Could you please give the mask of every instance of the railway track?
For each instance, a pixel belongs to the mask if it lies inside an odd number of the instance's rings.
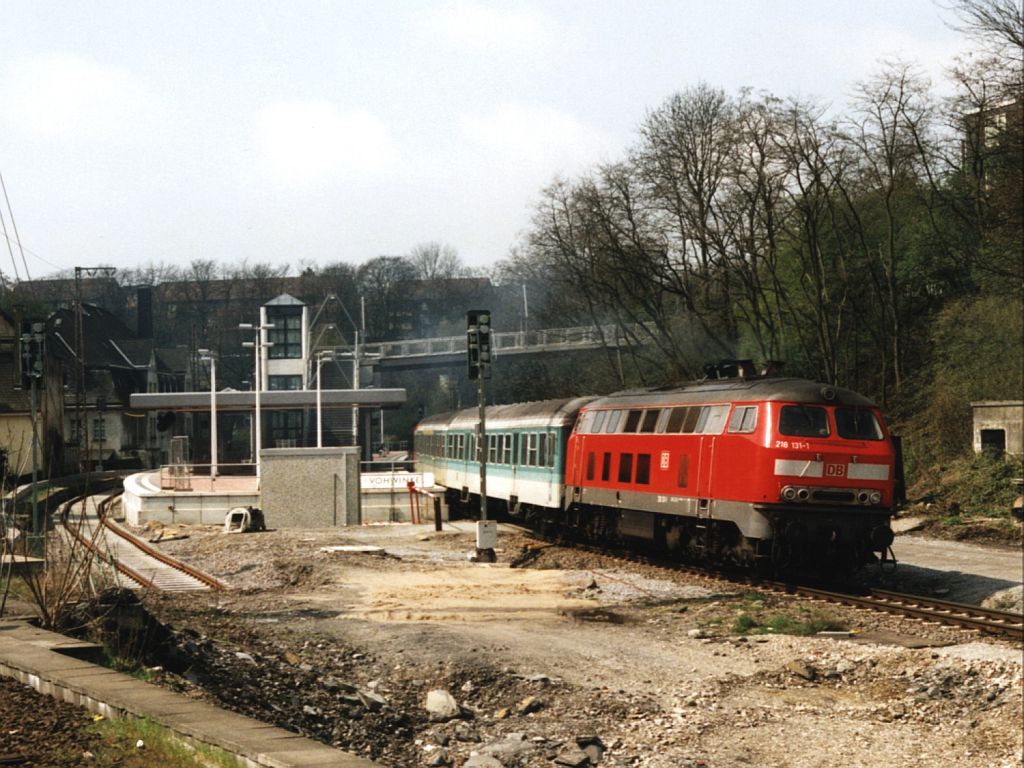
[[[108,496],[95,505],[96,515],[89,514],[88,509],[92,497],[78,497],[65,504],[64,525],[69,534],[101,560],[111,563],[118,573],[129,582],[129,588],[173,592],[212,590],[223,589],[225,585],[213,577],[152,547],[114,522],[108,514],[110,505],[120,492]],[[76,504],[83,504],[82,513],[75,515],[72,511]]]
[[[995,637],[1024,642],[1024,615],[1016,613],[874,588],[852,588],[847,592],[796,583],[760,578],[747,573],[672,561],[626,550],[615,550],[553,538],[526,527],[524,532],[548,543],[578,547],[594,552],[673,571],[721,579],[727,582],[765,591],[789,594],[829,603],[847,605],[971,630]]]

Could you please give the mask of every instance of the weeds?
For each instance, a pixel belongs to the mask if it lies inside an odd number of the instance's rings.
[[[149,768],[156,766],[163,768],[236,768],[239,764],[235,756],[221,749],[205,745],[193,746],[182,741],[170,730],[147,718],[136,719],[126,718],[113,720],[99,719],[89,728],[102,739],[102,745],[94,752],[93,760],[97,768]],[[142,746],[137,746],[141,740]]]

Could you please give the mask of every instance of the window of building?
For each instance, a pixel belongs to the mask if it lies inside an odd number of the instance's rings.
[[[267,330],[267,340],[274,344],[269,350],[269,356],[273,359],[299,359],[302,355],[302,307],[275,307],[272,312],[268,309],[268,323],[274,324],[274,328]]]
[[[268,377],[268,390],[273,391],[298,390],[302,389],[302,375],[273,375]]]
[[[302,411],[290,410],[286,411],[270,411],[271,438],[275,447],[296,447],[301,439],[302,425]]]
[[[982,452],[997,457],[1001,456],[1005,453],[1006,445],[1006,433],[1004,429],[980,429],[981,448]]]

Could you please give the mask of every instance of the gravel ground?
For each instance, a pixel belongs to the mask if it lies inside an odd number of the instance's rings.
[[[501,530],[497,565],[472,564],[466,556],[474,544],[472,525],[460,523],[441,533],[408,525],[325,531],[281,531],[227,536],[212,528],[165,529],[160,546],[230,583],[229,592],[143,598],[150,612],[173,631],[168,642],[145,659],[156,682],[376,759],[383,765],[494,768],[521,766],[808,766],[1021,766],[1022,753],[1021,648],[959,630],[786,597],[755,595],[719,582],[535,542],[515,530]],[[838,635],[799,637],[769,631],[781,617],[851,630]]]
[[[85,730],[93,721],[92,716],[81,708],[38,693],[30,687],[6,677],[0,677],[0,765],[73,768],[93,765],[89,751],[97,746],[101,737]]]

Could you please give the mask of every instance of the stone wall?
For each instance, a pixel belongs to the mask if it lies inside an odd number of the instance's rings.
[[[317,528],[361,524],[359,468],[359,453],[356,447],[329,447],[325,448],[288,448],[266,449],[261,452],[261,476],[262,508],[268,528]]]

